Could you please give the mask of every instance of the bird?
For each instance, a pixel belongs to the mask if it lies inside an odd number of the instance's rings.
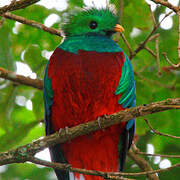
[[[118,32],[123,32],[124,28],[118,23],[118,16],[110,7],[102,8],[91,7],[91,8],[81,9],[67,15],[66,19],[61,28],[64,34],[63,42],[55,49],[48,62],[45,69],[43,95],[44,93],[45,119],[46,136],[52,134],[64,128],[69,128],[84,123],[98,119],[98,118],[116,113],[122,110],[136,106],[136,92],[133,69],[130,61],[128,57],[113,39],[113,35]],[[107,128],[103,130],[102,129],[82,136],[77,137],[69,141],[49,147],[50,155],[53,162],[70,164],[74,167],[107,172],[118,171],[123,171],[127,153],[132,143],[135,132],[135,119],[130,120]],[[58,180],[68,180],[73,179],[69,172],[55,169]],[[101,180],[104,178],[96,176],[83,175],[84,180]],[[82,174],[74,173],[74,179],[81,179]]]

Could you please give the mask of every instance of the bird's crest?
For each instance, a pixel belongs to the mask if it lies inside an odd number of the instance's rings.
[[[67,15],[62,25],[62,29],[64,33],[66,36],[81,35],[91,33],[97,33],[104,34],[108,31],[111,31],[118,22],[118,18],[113,10],[108,6],[105,8],[98,8],[100,9],[93,7],[89,8],[77,9]]]

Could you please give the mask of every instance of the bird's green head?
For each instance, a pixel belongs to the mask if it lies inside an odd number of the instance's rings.
[[[71,36],[81,35],[90,34],[96,34],[105,35],[110,37],[113,33],[117,32],[121,32],[124,30],[123,27],[118,24],[118,19],[116,15],[108,8],[102,8],[100,9],[93,8],[86,10],[82,10],[68,16],[65,23],[62,25],[62,29],[66,37]]]

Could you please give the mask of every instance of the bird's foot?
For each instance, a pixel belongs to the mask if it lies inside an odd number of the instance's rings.
[[[71,142],[71,140],[69,134],[69,127],[67,125],[65,128],[65,134],[67,138],[69,143]]]
[[[106,115],[100,116],[97,118],[98,124],[101,130],[102,129],[104,132],[104,127],[102,126],[100,121],[102,117],[103,118],[107,118],[109,116],[105,114]]]
[[[64,129],[65,129],[65,135],[68,140],[69,144],[71,141],[71,139],[69,137],[69,127],[66,126]],[[63,128],[60,128],[58,132],[60,134],[63,130]]]
[[[108,115],[106,114],[103,116],[106,118],[108,118]]]
[[[98,124],[100,128],[101,129],[102,129],[100,121],[101,117],[98,117],[97,120]]]
[[[62,131],[62,128],[61,127],[58,131],[59,135]]]

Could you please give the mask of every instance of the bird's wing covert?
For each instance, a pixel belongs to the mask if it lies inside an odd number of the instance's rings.
[[[135,101],[136,95],[136,91],[135,86],[134,75],[130,61],[127,56],[127,55],[124,54],[124,62],[121,73],[121,77],[119,83],[115,92],[116,96],[121,94],[120,100],[119,98],[118,103],[120,104],[125,108],[135,107],[136,105],[136,99]],[[135,129],[135,119],[131,119],[126,123],[126,127],[120,137],[119,146],[118,145],[119,155],[119,168],[121,172],[123,170],[127,152],[130,147],[131,146],[134,135]]]

